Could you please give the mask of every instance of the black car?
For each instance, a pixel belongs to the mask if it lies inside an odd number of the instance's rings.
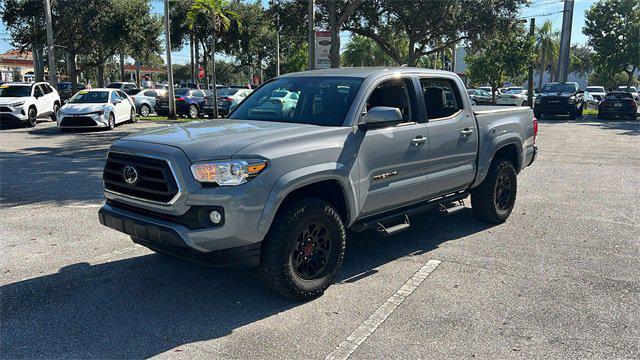
[[[604,119],[614,117],[622,117],[635,120],[637,117],[638,104],[635,102],[631,93],[623,91],[614,91],[606,94],[603,101],[599,104],[598,111],[598,119]]]
[[[200,90],[184,89],[185,88],[175,90],[175,102],[177,115],[185,115],[193,119],[197,118],[205,112],[205,90]],[[156,98],[155,110],[158,115],[165,116],[169,114],[169,102],[166,94]]]
[[[544,85],[539,96],[536,97],[534,104],[534,113],[536,118],[541,118],[546,115],[568,115],[573,120],[582,115],[584,107],[583,92],[579,90],[579,85],[574,82],[561,83],[555,82]]]
[[[74,93],[72,89],[72,83],[70,82],[59,82],[57,86],[58,91],[61,101],[63,101],[69,99]],[[76,91],[85,90],[86,88],[85,84],[81,83],[79,83],[78,82]]]

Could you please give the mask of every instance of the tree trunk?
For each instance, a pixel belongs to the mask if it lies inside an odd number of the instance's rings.
[[[36,82],[40,82],[44,81],[44,69],[42,61],[42,49],[35,45],[32,52],[33,56],[34,74],[35,80]],[[15,82],[18,79],[14,79]]]
[[[200,62],[199,55],[199,45],[197,41],[195,43],[195,55],[194,53],[195,58],[195,62],[196,72],[199,73]],[[196,77],[196,83],[200,84],[200,80],[199,77]]]
[[[496,102],[496,94],[498,86],[496,84],[492,84],[491,86],[492,90],[492,104],[495,104]]]
[[[416,63],[416,61],[415,42],[413,40],[409,39],[408,57],[407,60],[407,66],[411,67],[415,67]]]
[[[624,71],[627,73],[627,77],[628,75],[626,86],[627,84],[627,91],[632,84],[633,76],[637,68],[637,66],[634,66],[632,70],[630,72]]]
[[[212,35],[212,46],[211,55],[212,67],[213,97],[213,116],[216,120],[218,117],[217,99],[218,99],[216,83],[216,75],[215,58],[216,46],[217,36],[215,28]]]
[[[329,24],[331,36],[331,43],[329,56],[330,58],[330,68],[338,68],[340,65],[340,56],[339,52],[340,48],[340,43],[338,19],[337,9],[335,0],[328,0]]]
[[[194,58],[194,37],[193,33],[190,33],[190,42],[189,40],[190,48],[190,58],[191,80],[194,84],[196,81],[196,72]]]
[[[69,81],[71,82],[72,86],[72,95],[73,93],[74,95],[77,90],[77,81],[78,83],[77,75],[76,54],[72,51],[67,51],[67,70],[69,77]]]
[[[125,71],[125,56],[122,52],[120,55],[119,63],[120,71],[120,77],[122,82],[126,81],[125,76],[126,76]]]
[[[542,84],[544,76],[545,71],[546,69],[546,65],[543,60],[539,73],[538,86],[539,92],[542,88]]]
[[[104,64],[100,64],[96,66],[97,78],[97,85],[99,88],[103,88],[104,86]]]
[[[140,61],[137,59],[135,59],[135,75],[136,85],[137,87],[141,87],[140,74],[140,66],[141,68]]]

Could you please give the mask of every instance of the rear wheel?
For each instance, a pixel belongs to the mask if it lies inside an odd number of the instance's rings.
[[[60,107],[58,103],[56,102],[53,107],[53,112],[51,116],[51,120],[55,122],[56,120],[57,122],[57,114],[59,110]]]
[[[528,106],[528,102],[527,101],[523,101],[523,102],[521,106]]]
[[[312,198],[292,202],[279,212],[263,244],[260,268],[260,275],[267,288],[283,296],[297,300],[307,300],[321,295],[331,283],[341,268],[344,256],[346,241],[345,228],[339,215],[332,205],[319,198]]]
[[[197,118],[199,114],[199,110],[197,105],[193,104],[189,106],[189,110],[188,112],[189,118],[194,119],[196,119]]]
[[[515,203],[517,191],[517,178],[515,169],[512,163],[506,159],[497,158],[492,163],[490,167],[489,172],[481,185],[471,191],[471,196],[472,208],[475,216],[484,221],[492,223],[502,223],[508,218],[513,209]]]
[[[115,127],[116,126],[115,121],[115,117],[113,113],[110,113],[108,119],[108,128],[109,130],[113,130]]]
[[[150,114],[151,109],[150,108],[147,104],[142,104],[140,108],[140,115],[144,117],[148,117]]]

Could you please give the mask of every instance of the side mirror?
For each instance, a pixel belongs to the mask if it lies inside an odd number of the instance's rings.
[[[389,126],[395,125],[403,121],[403,117],[401,112],[398,108],[392,107],[388,107],[378,106],[380,107],[375,107],[369,110],[362,120],[360,121],[359,126],[365,130]]]
[[[120,99],[115,99],[113,102],[113,104],[118,104],[122,102],[122,100]]]

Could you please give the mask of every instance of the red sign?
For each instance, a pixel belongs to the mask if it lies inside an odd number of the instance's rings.
[[[200,79],[204,78],[205,74],[204,72],[204,68],[201,66],[199,67],[198,78]]]

